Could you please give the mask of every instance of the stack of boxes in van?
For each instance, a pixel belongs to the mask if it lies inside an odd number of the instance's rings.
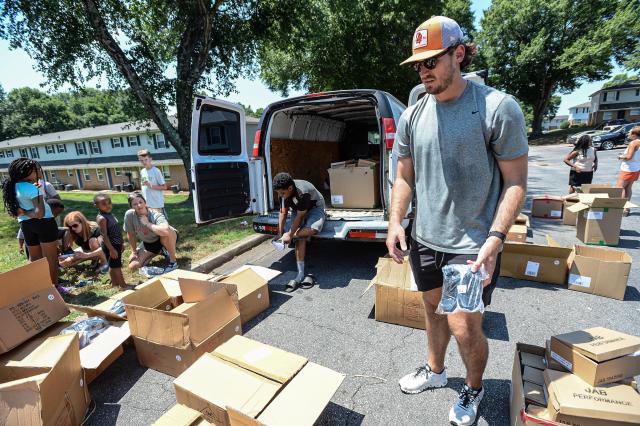
[[[361,159],[357,161],[353,160],[332,163],[328,172],[330,181],[331,201],[332,206],[338,208],[374,208],[380,205],[379,174],[379,164],[377,161]]]

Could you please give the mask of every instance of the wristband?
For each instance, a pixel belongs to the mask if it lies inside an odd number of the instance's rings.
[[[496,237],[500,239],[502,243],[504,243],[506,239],[506,234],[503,233],[498,231],[490,231],[488,234],[487,238],[490,237]]]

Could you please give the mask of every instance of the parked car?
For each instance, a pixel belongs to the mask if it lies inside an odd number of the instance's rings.
[[[580,137],[584,135],[592,135],[599,132],[599,131],[595,129],[585,131],[581,132],[570,135],[567,137],[566,142],[569,144],[575,145],[575,144]]]
[[[374,89],[353,89],[309,94],[272,103],[264,110],[255,135],[246,135],[244,109],[238,105],[207,97],[196,97],[192,115],[191,150],[191,171],[196,222],[200,224],[229,217],[254,213],[253,226],[254,232],[274,235],[278,233],[279,204],[272,187],[273,176],[282,171],[289,171],[294,177],[311,181],[327,200],[327,217],[322,232],[315,237],[327,239],[369,241],[385,241],[387,232],[389,208],[396,161],[392,152],[398,121],[406,106],[389,93]],[[380,203],[376,208],[354,209],[333,207],[326,175],[333,161],[374,158],[379,162],[377,179]],[[414,100],[419,98],[420,87],[411,91]],[[253,146],[247,144],[249,137],[253,137]],[[465,78],[475,78],[478,74],[474,73]],[[408,217],[402,225],[408,226]]]
[[[626,137],[629,131],[634,127],[640,125],[640,121],[639,123],[632,123],[623,125],[611,131],[593,136],[592,137],[593,145],[596,149],[600,149],[609,150],[614,148],[615,146],[624,145],[626,144]]]

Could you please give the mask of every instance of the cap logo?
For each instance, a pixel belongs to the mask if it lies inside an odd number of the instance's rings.
[[[417,30],[415,34],[414,41],[414,49],[415,49],[427,46],[427,31],[428,30],[425,29],[421,30]]]

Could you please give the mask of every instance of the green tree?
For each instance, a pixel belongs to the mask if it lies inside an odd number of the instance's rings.
[[[554,95],[550,98],[548,105],[547,103],[547,109],[543,116],[547,118],[547,119],[551,119],[556,116],[558,110],[562,100],[560,96]]]
[[[264,108],[259,108],[255,110],[254,111],[250,105],[246,106],[241,103],[238,104],[240,105],[244,108],[246,116],[258,118],[260,118],[264,110]]]
[[[89,88],[87,89],[75,90],[57,95],[67,106],[71,119],[71,125],[75,128],[81,128],[135,120],[141,118],[149,118],[146,113],[132,97],[130,91],[118,90],[102,90]]]
[[[610,74],[614,61],[622,64],[638,45],[638,0],[494,0],[481,21],[482,29],[478,36],[479,46],[487,60],[492,84],[516,97],[531,108],[533,134],[541,134],[541,123],[548,109],[553,93],[569,93],[579,87],[582,82],[602,80]]]
[[[469,0],[434,1],[386,0],[309,0],[292,12],[292,29],[287,32],[280,31],[277,26],[272,28],[259,53],[261,75],[270,88],[285,94],[292,89],[314,92],[339,89],[372,88],[385,90],[402,100],[406,100],[411,89],[421,81],[411,67],[398,65],[411,54],[411,39],[416,27],[432,15],[445,15],[457,20],[470,40],[474,35],[473,16]]]
[[[66,130],[71,128],[71,118],[65,104],[61,99],[49,95],[37,89],[24,87],[12,90],[6,97],[3,108],[2,123],[5,138],[13,138]]]
[[[12,46],[24,49],[36,62],[37,69],[42,72],[53,87],[68,83],[80,88],[90,78],[106,78],[113,89],[130,88],[133,95],[177,151],[189,173],[191,112],[195,93],[228,94],[239,74],[250,65],[260,35],[272,24],[286,30],[288,10],[279,7],[287,1],[261,0],[259,8],[256,0],[185,0],[176,2],[167,0],[34,0],[28,1],[6,0],[0,3],[0,36],[9,40]],[[177,112],[177,128],[172,124],[167,111],[174,105]]]
[[[602,88],[612,87],[610,86],[620,85],[629,82],[640,82],[640,76],[636,75],[631,75],[626,73],[622,73],[616,75],[610,80],[604,83]]]

